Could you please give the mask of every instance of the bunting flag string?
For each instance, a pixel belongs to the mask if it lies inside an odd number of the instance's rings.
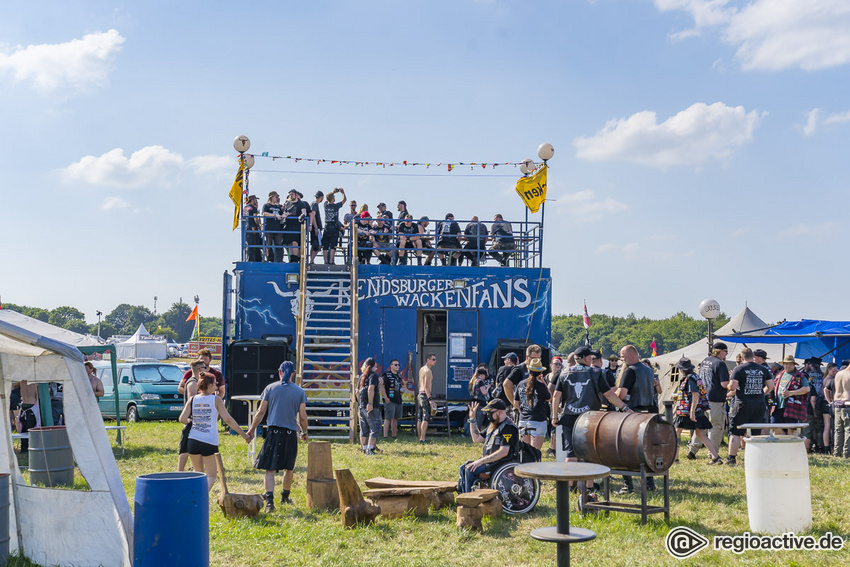
[[[269,158],[273,161],[282,160],[290,160],[296,163],[305,162],[318,164],[341,165],[350,165],[356,167],[374,166],[383,168],[392,167],[424,167],[428,170],[432,167],[445,167],[450,172],[459,167],[468,167],[472,170],[480,169],[485,170],[489,168],[494,169],[500,166],[511,166],[518,167],[522,162],[441,162],[411,161],[407,160],[399,161],[367,161],[301,157],[291,156],[270,155],[268,151],[257,154],[250,154],[257,158]]]

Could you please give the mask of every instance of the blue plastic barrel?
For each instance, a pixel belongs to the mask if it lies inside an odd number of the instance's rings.
[[[209,498],[206,475],[198,472],[174,472],[139,475],[136,480],[134,514],[134,567],[161,567],[167,565],[178,565],[182,567],[209,567]]]

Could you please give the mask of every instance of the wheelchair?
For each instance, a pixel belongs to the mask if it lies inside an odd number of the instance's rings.
[[[515,467],[525,462],[539,461],[536,455],[525,455],[521,447],[517,459],[499,465],[491,472],[481,473],[475,483],[473,487],[494,489],[498,491],[502,504],[502,508],[505,513],[511,515],[527,513],[534,509],[540,497],[541,491],[541,482],[537,479],[524,478],[515,474]]]

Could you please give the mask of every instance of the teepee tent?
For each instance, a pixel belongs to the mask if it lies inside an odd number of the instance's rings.
[[[3,394],[0,410],[9,416],[9,400],[12,383],[25,380],[29,383],[62,382],[67,433],[76,465],[89,486],[89,490],[54,489],[27,485],[19,469],[8,421],[0,437],[0,472],[10,474],[10,517],[9,526],[10,550],[18,549],[33,561],[45,565],[64,564],[82,566],[111,565],[130,565],[133,521],[122,482],[83,363],[83,357],[79,349],[98,348],[93,339],[58,328],[14,312],[3,310],[0,314],[0,387]]]
[[[714,331],[714,335],[720,340],[725,336],[733,335],[737,333],[747,332],[752,341],[745,344],[740,344],[728,342],[729,349],[726,361],[730,368],[734,366],[736,353],[746,346],[754,349],[759,348],[765,350],[770,361],[780,361],[786,353],[793,353],[796,345],[767,344],[758,342],[758,337],[766,332],[770,325],[757,316],[752,310],[745,306],[743,310],[736,315],[718,330]],[[696,367],[708,354],[708,344],[707,339],[703,339],[680,349],[651,358],[652,362],[658,366],[657,372],[662,388],[662,400],[670,400],[679,383],[671,378],[675,364],[683,357],[689,358]]]
[[[167,341],[163,339],[157,339],[151,336],[142,323],[136,332],[127,340],[116,345],[117,349],[117,357],[123,360],[132,359],[149,358],[159,360],[164,360],[167,356]]]

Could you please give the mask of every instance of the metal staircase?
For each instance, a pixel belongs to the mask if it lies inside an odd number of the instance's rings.
[[[357,410],[353,394],[353,380],[357,380],[357,372],[352,373],[351,361],[356,359],[356,344],[357,326],[356,301],[352,302],[352,289],[356,290],[357,269],[346,265],[306,265],[306,254],[302,254],[301,266],[297,346],[297,381],[305,390],[307,398],[308,432],[311,439],[346,440],[353,442],[356,437]]]

